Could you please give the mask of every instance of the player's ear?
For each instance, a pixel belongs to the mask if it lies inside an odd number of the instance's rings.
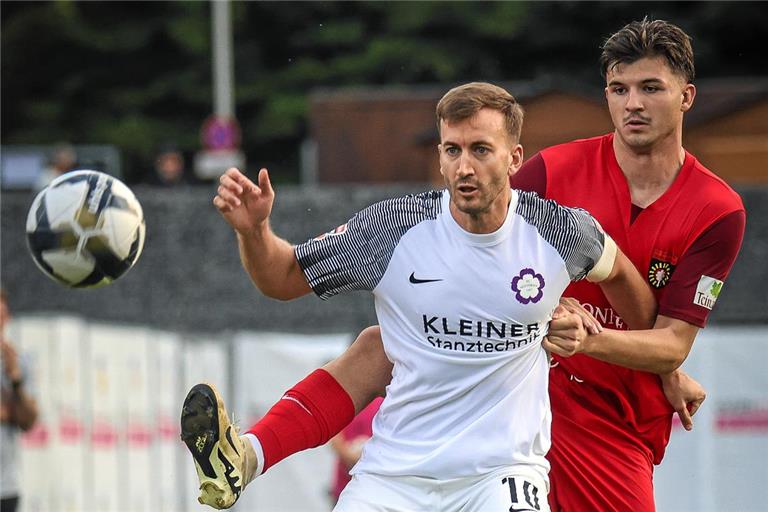
[[[696,93],[696,87],[691,83],[689,83],[684,86],[682,93],[683,98],[682,99],[681,110],[686,113],[693,105]]]
[[[511,153],[510,163],[508,169],[508,175],[511,176],[515,174],[519,169],[523,162],[524,155],[524,151],[522,145],[516,144]]]
[[[443,148],[442,144],[438,144],[437,146],[438,152],[438,156],[440,162],[440,158],[442,155]],[[442,176],[445,176],[443,169],[442,163],[440,163],[439,167],[439,171]]]

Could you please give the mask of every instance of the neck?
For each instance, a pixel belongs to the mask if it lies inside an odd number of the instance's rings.
[[[674,181],[682,166],[685,159],[685,152],[682,146],[682,137],[680,131],[676,131],[650,147],[637,148],[629,146],[618,134],[614,135],[613,148],[618,163],[628,183],[633,204],[644,208],[650,205],[667,191]]]
[[[471,213],[460,210],[452,200],[450,203],[450,213],[458,225],[467,232],[475,234],[486,234],[491,233],[499,229],[505,222],[508,212],[512,192],[508,189],[503,193],[485,211]]]

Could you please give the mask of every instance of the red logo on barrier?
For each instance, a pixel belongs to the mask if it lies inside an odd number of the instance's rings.
[[[59,437],[63,443],[72,444],[76,443],[82,440],[84,433],[84,429],[82,424],[78,419],[71,417],[62,417],[59,423]]]
[[[748,405],[744,407],[722,407],[716,412],[714,420],[714,428],[716,432],[726,434],[736,434],[743,433],[747,434],[762,433],[768,433],[768,407],[764,407]],[[677,430],[682,429],[682,425],[677,415],[674,415],[672,423],[673,429]]]
[[[143,423],[132,423],[128,425],[127,432],[127,437],[129,445],[133,447],[142,447],[149,446],[152,441],[152,433]]]
[[[22,446],[29,448],[41,448],[47,446],[49,439],[49,433],[47,425],[39,421],[33,428],[22,435]]]
[[[91,434],[91,442],[94,447],[103,448],[112,448],[117,442],[118,437],[116,431],[112,424],[105,421],[97,421],[94,422]]]
[[[732,433],[737,432],[768,432],[768,407],[765,408],[752,408],[740,411],[731,411],[727,410],[718,412],[715,422],[715,431]]]
[[[157,432],[160,438],[164,440],[172,440],[174,441],[178,439],[180,434],[178,422],[175,421],[167,416],[161,416],[158,420]]]

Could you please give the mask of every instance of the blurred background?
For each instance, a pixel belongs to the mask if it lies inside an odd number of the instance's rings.
[[[438,184],[434,104],[449,87],[476,79],[506,86],[527,109],[522,142],[528,156],[549,145],[611,131],[597,61],[603,39],[626,23],[647,16],[676,23],[692,36],[696,59],[698,97],[685,123],[684,146],[742,194],[749,217],[744,245],[720,299],[686,366],[710,391],[692,434],[675,429],[667,457],[655,476],[659,511],[758,511],[768,502],[768,379],[762,368],[768,333],[768,75],[764,54],[768,36],[768,2],[85,2],[56,1],[0,3],[0,103],[0,274],[14,317],[10,332],[33,363],[42,414],[35,431],[25,437],[22,511],[197,510],[191,464],[176,441],[178,408],[188,385],[203,378],[217,381],[247,427],[292,383],[342,350],[361,328],[375,322],[370,296],[358,293],[321,303],[312,296],[285,304],[261,297],[240,267],[234,235],[211,206],[215,177],[232,163],[253,171],[267,166],[278,191],[272,226],[293,243],[330,230],[373,201]],[[110,287],[86,291],[65,289],[41,275],[26,252],[24,230],[26,214],[36,191],[58,174],[74,168],[92,168],[120,177],[134,190],[145,211],[148,238],[141,258],[132,272]],[[323,447],[285,462],[256,483],[239,510],[329,510],[325,495],[332,473],[332,454]],[[59,478],[39,478],[53,464],[74,468]]]
[[[699,80],[724,79],[717,91],[720,114],[730,106],[732,112],[759,89],[763,93],[768,70],[763,64],[766,34],[764,2],[325,2],[232,2],[227,39],[231,43],[232,85],[236,118],[241,128],[240,146],[252,166],[268,166],[277,182],[302,183],[301,143],[317,138],[323,119],[315,117],[332,98],[316,92],[363,87],[362,101],[396,91],[401,102],[424,96],[425,85],[439,98],[446,86],[471,80],[531,82],[511,92],[524,97],[549,91],[583,95],[600,100],[603,83],[597,68],[598,49],[605,37],[629,21],[645,16],[673,20],[693,36]],[[121,172],[128,184],[151,182],[156,153],[170,143],[190,158],[201,149],[201,126],[214,113],[213,96],[212,5],[207,2],[56,2],[8,2],[2,6],[2,144],[7,145],[71,144],[113,146],[118,152]],[[698,101],[697,109],[714,108],[710,101]],[[357,181],[366,181],[367,169],[360,169]]]

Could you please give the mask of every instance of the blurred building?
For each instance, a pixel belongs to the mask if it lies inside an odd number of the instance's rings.
[[[768,183],[768,92],[768,80],[764,78],[732,78],[697,82],[697,95],[693,108],[686,116],[685,147],[711,169],[731,184]]]
[[[436,103],[449,86],[392,88],[393,87],[332,90],[319,90],[310,97],[310,129],[316,148],[317,181],[321,183],[362,182],[426,182],[441,183],[436,146],[438,142],[434,111]],[[768,170],[764,167],[768,157],[768,79],[734,78],[696,81],[698,93],[693,110],[686,115],[684,145],[706,165],[731,184],[768,183]],[[577,84],[565,77],[550,77],[542,80],[501,84],[515,95],[526,111],[522,142],[527,157],[548,146],[576,139],[600,135],[613,129],[602,91],[591,86]]]

